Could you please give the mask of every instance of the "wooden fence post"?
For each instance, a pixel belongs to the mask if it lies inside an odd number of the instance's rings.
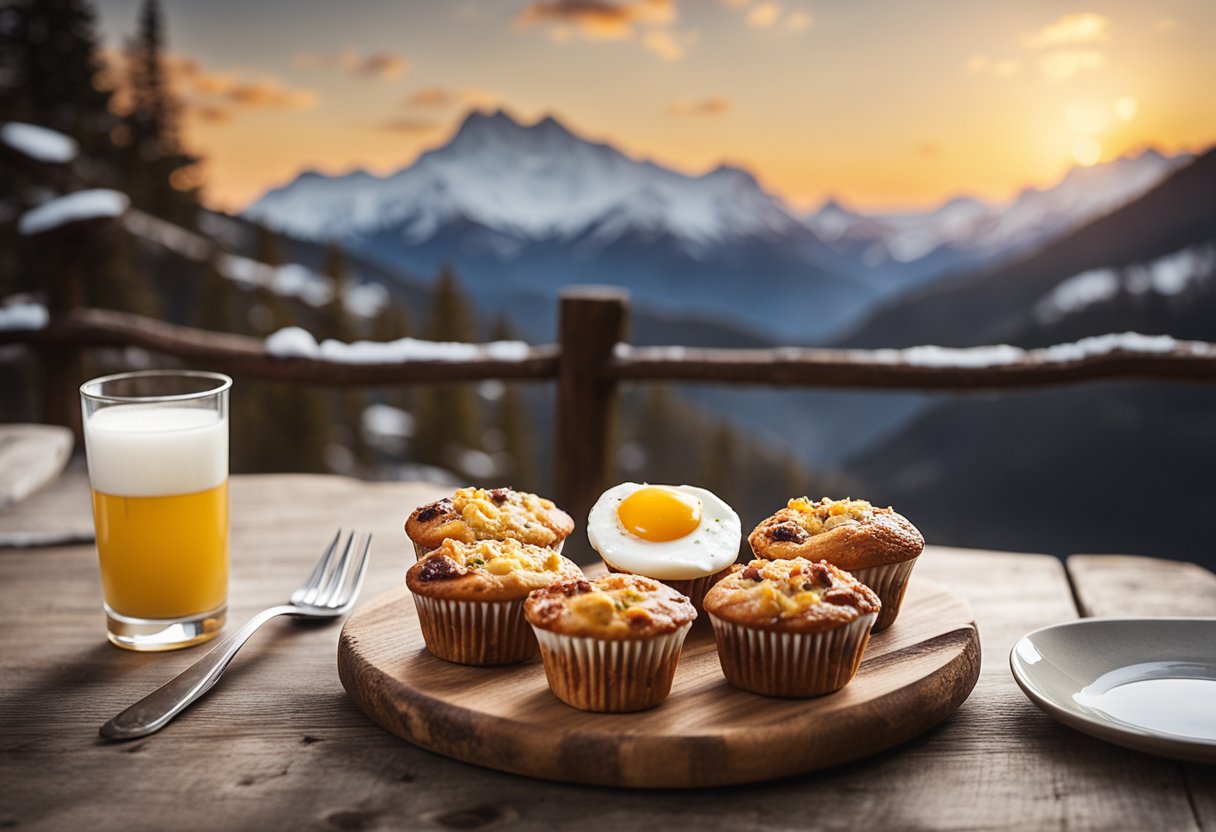
[[[97,232],[90,227],[79,231],[69,228],[42,236],[41,248],[52,251],[49,257],[53,267],[47,293],[50,322],[61,321],[83,307],[85,252],[91,249],[87,244]],[[49,345],[42,350],[44,365],[44,417],[47,423],[71,427],[79,443],[83,439],[82,416],[77,388],[83,381],[83,349],[72,344]]]
[[[575,286],[562,291],[560,302],[559,335],[560,351],[558,379],[555,454],[555,490],[558,504],[574,518],[577,530],[567,542],[564,554],[577,562],[584,563],[594,559],[585,534],[587,513],[606,486],[612,467],[611,446],[617,406],[617,384],[607,373],[614,346],[626,338],[628,309],[628,293],[611,287]]]

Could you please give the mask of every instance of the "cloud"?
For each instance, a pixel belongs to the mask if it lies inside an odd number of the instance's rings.
[[[1062,45],[1102,42],[1108,40],[1109,19],[1101,14],[1087,12],[1067,14],[1044,26],[1036,32],[1025,35],[1022,40],[1024,46],[1031,49],[1040,49]]]
[[[1039,61],[1038,66],[1041,73],[1051,82],[1062,82],[1085,70],[1102,67],[1106,62],[1105,55],[1101,52],[1094,50],[1057,50],[1043,56]]]
[[[194,106],[191,111],[195,117],[204,122],[211,124],[226,124],[232,121],[233,117],[232,109],[224,106],[207,104],[202,104]]]
[[[378,78],[384,80],[397,80],[409,70],[410,62],[405,57],[393,52],[380,52],[363,55],[352,49],[347,49],[338,54],[318,53],[298,53],[293,56],[293,65],[302,68],[339,68],[357,77]]]
[[[393,53],[375,53],[367,56],[358,62],[351,71],[358,76],[376,77],[387,80],[393,80],[402,76],[409,67],[408,61],[401,56]]]
[[[712,96],[703,99],[689,100],[676,102],[669,106],[668,113],[675,116],[720,116],[729,113],[733,106],[731,100],[718,96]]]
[[[501,96],[494,92],[474,88],[454,89],[438,86],[431,86],[417,89],[405,98],[403,103],[406,108],[422,110],[436,110],[447,109],[459,106],[480,109],[496,105],[501,102]]]
[[[287,88],[271,76],[253,81],[239,81],[234,83],[221,94],[224,99],[246,109],[284,109],[288,110],[309,109],[315,106],[317,98],[313,91]]]
[[[514,26],[521,29],[537,25],[548,25],[561,34],[554,35],[557,39],[566,39],[574,32],[588,40],[619,40],[633,37],[636,25],[657,26],[667,25],[675,21],[677,14],[673,0],[628,0],[624,2],[611,2],[607,0],[534,0],[515,17]]]
[[[745,16],[746,25],[756,28],[768,28],[776,24],[781,15],[781,6],[769,0],[765,0],[749,9]]]
[[[234,71],[217,72],[208,69],[197,59],[179,54],[168,54],[163,57],[164,74],[169,88],[180,103],[185,115],[211,125],[230,124],[240,112],[267,110],[303,110],[315,107],[319,97],[311,90],[288,86],[273,75],[247,76]],[[128,112],[131,106],[131,92],[127,84],[126,56],[118,50],[105,50],[101,56],[108,80],[115,92],[112,102],[116,113]]]
[[[432,119],[406,116],[387,119],[377,123],[375,127],[380,131],[413,135],[429,133],[437,129],[441,126],[440,122]]]
[[[685,54],[685,48],[673,35],[668,29],[651,29],[642,36],[642,45],[648,50],[660,56],[664,61],[679,61]]]

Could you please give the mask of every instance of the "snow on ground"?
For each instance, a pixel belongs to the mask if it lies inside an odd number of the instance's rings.
[[[527,343],[520,341],[501,341],[477,344],[452,342],[438,342],[407,338],[389,342],[358,341],[349,343],[328,339],[319,344],[310,333],[299,327],[287,327],[268,336],[265,342],[267,352],[276,357],[321,359],[338,363],[359,364],[403,363],[411,361],[438,361],[461,362],[492,360],[513,362],[527,359],[530,349]]]
[[[199,234],[140,211],[131,209],[123,217],[123,227],[140,238],[157,244],[187,259],[203,263],[215,255],[221,275],[248,290],[259,288],[281,296],[298,298],[314,307],[323,306],[333,300],[333,279],[295,263],[273,266],[239,255],[220,252],[214,242]],[[366,319],[374,318],[391,300],[387,289],[379,284],[363,283],[352,286],[345,291],[345,307],[355,316]]]
[[[86,220],[117,217],[127,209],[129,201],[125,194],[107,189],[93,189],[74,192],[52,199],[26,212],[18,221],[18,233],[27,236],[41,234],[70,223]]]
[[[362,428],[365,435],[377,437],[409,438],[414,435],[415,425],[415,420],[412,414],[402,409],[381,403],[376,403],[365,408],[362,415]]]
[[[391,303],[388,291],[383,285],[371,283],[364,283],[352,286],[346,290],[344,300],[346,309],[352,314],[367,319],[374,318],[382,309]]]
[[[44,305],[25,301],[19,301],[0,305],[0,331],[29,330],[37,330],[45,328],[49,320],[48,310]]]
[[[1216,272],[1216,247],[1209,245],[1194,245],[1144,264],[1137,264],[1121,270],[1106,268],[1086,271],[1064,280],[1038,302],[1034,309],[1034,316],[1039,323],[1048,324],[1056,322],[1096,304],[1113,299],[1121,292],[1140,295],[1150,292],[1167,296],[1179,295],[1196,282],[1211,278]]]
[[[0,142],[14,149],[31,159],[48,164],[65,164],[75,159],[80,149],[76,141],[70,137],[56,131],[35,125],[18,122],[9,122],[0,127]]]
[[[298,264],[287,264],[275,267],[240,255],[224,254],[217,259],[217,267],[222,275],[246,289],[261,288],[281,296],[299,298],[313,307],[319,307],[329,302],[333,295],[333,283],[330,278],[316,273]]]

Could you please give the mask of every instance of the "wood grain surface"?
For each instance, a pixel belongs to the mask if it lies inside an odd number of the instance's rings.
[[[553,829],[574,826],[586,832],[672,829],[748,832],[817,829],[1213,830],[1212,770],[1187,766],[1103,743],[1058,724],[1034,707],[1016,687],[1008,670],[1007,651],[1027,631],[1078,616],[1062,562],[1054,557],[928,547],[915,576],[937,581],[971,602],[983,643],[980,677],[969,699],[938,727],[893,749],[847,765],[786,779],[713,790],[635,790],[551,783],[464,764],[410,745],[375,725],[350,702],[337,677],[336,656],[339,627],[274,622],[254,637],[216,688],[162,732],[139,742],[111,744],[96,736],[99,724],[197,659],[200,649],[153,655],[128,653],[106,644],[95,553],[91,545],[0,550],[0,824],[0,828],[40,830],[232,830]],[[359,482],[337,477],[232,477],[233,546],[230,628],[296,587],[336,526],[366,528],[377,536],[363,604],[400,585],[411,554],[400,525],[414,507],[442,495],[436,486]],[[1189,586],[1147,584],[1121,600],[1128,615],[1162,596],[1186,596]]]
[[[1074,585],[1077,604],[1083,617],[1174,616],[1216,616],[1216,575],[1196,564],[1125,555],[1071,555],[1067,561],[1069,573]],[[1164,588],[1177,587],[1179,592],[1158,591],[1144,592],[1150,586]]]
[[[815,699],[779,699],[756,696],[732,687],[723,677],[711,628],[700,623],[686,639],[670,697],[657,708],[633,714],[593,714],[570,708],[551,695],[540,659],[511,667],[476,669],[439,660],[426,651],[409,591],[399,587],[375,599],[346,622],[339,642],[338,667],[342,683],[358,707],[385,729],[423,747],[468,762],[548,780],[646,788],[701,788],[785,777],[855,760],[912,739],[942,721],[968,697],[979,673],[980,644],[969,605],[941,585],[914,579],[897,625],[872,637],[857,675],[841,692]]]

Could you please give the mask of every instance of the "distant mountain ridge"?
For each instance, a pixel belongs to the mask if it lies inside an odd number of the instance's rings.
[[[832,247],[860,258],[869,269],[893,273],[905,284],[915,285],[938,276],[985,267],[1026,253],[1138,198],[1195,158],[1191,153],[1164,154],[1151,147],[1092,167],[1073,167],[1059,182],[1047,188],[1026,188],[1008,203],[991,203],[967,196],[957,196],[928,211],[899,214],[858,212],[832,198],[804,219],[808,226]]]
[[[863,325],[838,343],[855,347],[902,347],[929,342],[950,346],[970,346],[1008,341],[1014,343],[1036,325],[1036,313],[1060,286],[1091,270],[1149,266],[1155,261],[1216,240],[1216,148],[1174,172],[1148,193],[1020,259],[955,280],[940,282],[877,310]]]

